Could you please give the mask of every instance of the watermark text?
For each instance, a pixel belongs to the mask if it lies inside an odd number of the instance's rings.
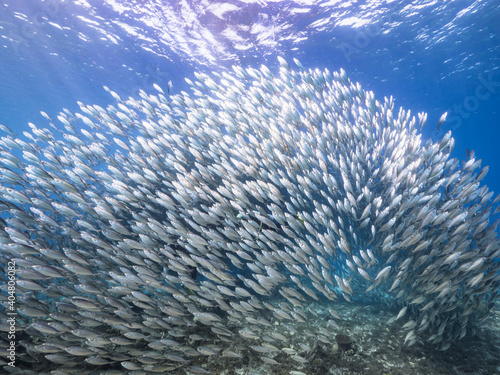
[[[9,261],[7,265],[7,303],[6,313],[8,317],[7,320],[8,326],[9,326],[7,334],[8,344],[7,354],[8,366],[15,367],[16,359],[16,318],[17,314],[16,309],[16,265],[14,261]]]

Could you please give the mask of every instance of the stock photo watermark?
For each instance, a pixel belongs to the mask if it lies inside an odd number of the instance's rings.
[[[474,113],[478,111],[482,103],[490,99],[492,95],[497,95],[500,91],[500,73],[495,74],[491,72],[486,75],[482,74],[477,78],[477,82],[473,90],[471,95],[466,96],[463,100],[452,105],[451,109],[449,111],[447,119],[443,126],[446,129],[440,128],[435,129],[434,136],[439,137],[443,135],[448,130],[456,131],[463,123],[463,120],[469,118]]]
[[[29,16],[25,23],[17,32],[11,31],[7,36],[15,53],[19,53],[19,49],[21,45],[26,45],[39,34],[40,30],[48,23],[50,19],[56,16],[59,10],[59,3],[55,0],[47,0],[40,3],[40,10],[36,11]]]
[[[6,351],[7,355],[7,365],[11,367],[15,367],[16,359],[16,318],[17,314],[16,307],[16,265],[14,261],[9,261],[7,265],[6,273],[7,279],[7,306],[6,311],[8,328],[7,333],[7,344],[9,345]]]
[[[357,29],[350,43],[344,42],[339,44],[338,48],[341,50],[347,62],[350,63],[355,55],[361,53],[363,49],[364,49],[370,45],[374,38],[381,34],[383,30],[383,26],[391,22],[394,10],[393,8],[389,8],[386,13],[374,22],[363,26]]]

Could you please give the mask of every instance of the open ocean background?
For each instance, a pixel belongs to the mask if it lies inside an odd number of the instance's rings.
[[[500,168],[495,167],[500,157],[500,113],[500,7],[496,1],[238,1],[225,2],[205,1],[12,1],[0,3],[0,121],[19,133],[28,129],[28,121],[43,126],[46,121],[40,114],[41,109],[52,116],[64,108],[75,110],[77,100],[87,104],[109,105],[113,100],[101,87],[105,85],[124,97],[138,97],[138,89],[153,92],[153,82],[165,88],[171,80],[174,92],[187,89],[184,77],[193,78],[194,71],[217,72],[237,65],[258,67],[264,63],[278,70],[277,55],[291,61],[296,56],[305,67],[335,70],[344,68],[351,79],[360,82],[363,88],[373,90],[378,99],[392,95],[398,107],[429,114],[424,136],[438,138],[451,128],[456,141],[455,156],[465,160],[467,147],[492,168],[484,181],[493,191],[500,192]],[[438,118],[447,110],[449,115],[440,132],[436,132]],[[475,90],[486,81],[494,84],[479,91],[479,98]]]
[[[292,65],[293,58],[298,58],[305,68],[327,68],[331,71],[345,70],[352,81],[360,83],[363,89],[372,90],[379,101],[392,95],[395,100],[395,113],[401,106],[416,116],[418,112],[428,112],[427,126],[423,129],[424,139],[439,141],[448,130],[452,130],[456,143],[452,156],[466,160],[466,150],[474,150],[477,158],[491,168],[483,182],[496,194],[500,193],[500,7],[498,0],[390,1],[342,1],[338,0],[312,1],[267,1],[263,0],[221,1],[199,1],[29,0],[0,1],[0,122],[19,135],[29,130],[29,121],[42,128],[49,124],[39,111],[43,111],[54,118],[64,108],[78,112],[77,101],[105,107],[115,101],[102,87],[107,86],[123,98],[138,97],[139,89],[156,95],[153,83],[174,93],[190,90],[184,78],[194,79],[194,72],[221,72],[235,65],[258,67],[264,63],[275,73],[279,67],[277,56],[283,57]],[[447,121],[437,130],[438,118],[448,111]]]
[[[174,93],[188,88],[183,78],[193,78],[195,71],[218,72],[236,65],[259,67],[263,62],[278,71],[277,55],[291,61],[296,56],[306,68],[327,68],[332,71],[344,68],[351,80],[360,82],[363,88],[373,90],[377,98],[393,95],[397,105],[416,113],[428,112],[428,121],[423,135],[439,139],[451,128],[456,141],[454,155],[462,160],[466,158],[466,149],[473,150],[491,169],[484,181],[494,192],[500,192],[500,149],[498,145],[500,137],[500,8],[497,1],[234,1],[109,1],[13,0],[0,3],[0,121],[19,133],[28,129],[28,121],[44,127],[47,121],[40,115],[41,109],[52,116],[64,108],[77,110],[76,101],[104,106],[114,101],[102,88],[104,84],[123,97],[138,97],[139,88],[152,94],[154,82],[165,88],[171,80]],[[436,131],[438,119],[447,110],[449,117],[440,130]]]

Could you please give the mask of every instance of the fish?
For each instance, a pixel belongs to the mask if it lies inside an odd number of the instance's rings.
[[[17,308],[24,321],[15,328],[23,333],[23,355],[35,362],[43,358],[39,371],[51,371],[51,362],[75,370],[82,364],[99,372],[100,366],[143,373],[177,371],[208,373],[210,358],[256,356],[268,367],[289,360],[309,374],[316,345],[331,346],[331,331],[343,328],[343,311],[334,305],[340,298],[351,304],[366,294],[373,301],[393,300],[396,316],[386,320],[402,326],[393,333],[409,346],[421,341],[445,350],[454,342],[473,334],[489,311],[500,284],[497,274],[500,270],[496,214],[500,197],[494,198],[482,181],[489,171],[472,152],[464,163],[451,156],[455,141],[450,131],[440,140],[424,142],[419,130],[425,125],[427,114],[394,109],[394,98],[379,99],[348,78],[345,71],[308,69],[295,59],[295,67],[280,56],[276,73],[266,65],[256,68],[238,66],[221,73],[198,73],[187,79],[190,92],[174,92],[171,84],[125,99],[106,87],[113,103],[104,108],[78,102],[79,110],[41,115],[51,126],[51,131],[31,123],[29,133],[16,135],[5,128],[0,140],[1,218],[0,227],[2,276],[8,277],[8,262],[14,260],[19,268],[16,295]],[[335,320],[327,319],[314,307],[322,304]],[[319,323],[302,330],[310,319]]]
[[[440,117],[438,121],[437,130],[439,130],[440,126],[445,122],[447,118],[448,112],[444,112]]]

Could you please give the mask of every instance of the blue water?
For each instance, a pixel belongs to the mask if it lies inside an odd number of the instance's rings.
[[[104,106],[115,102],[102,87],[107,86],[122,97],[138,97],[139,90],[154,93],[153,82],[166,89],[170,81],[174,92],[189,91],[184,78],[194,79],[194,72],[220,72],[236,64],[257,67],[264,63],[277,72],[279,55],[291,62],[296,56],[306,68],[345,69],[351,80],[360,82],[362,88],[373,90],[378,99],[392,95],[397,107],[428,113],[428,120],[423,139],[438,139],[451,129],[456,141],[454,156],[462,160],[466,159],[466,149],[472,150],[491,169],[484,181],[493,192],[500,193],[500,146],[500,40],[500,8],[497,1],[309,1],[284,2],[244,1],[217,2],[203,1],[59,1],[11,0],[0,3],[0,123],[8,126],[17,134],[29,130],[28,121],[47,128],[47,122],[39,113],[43,110],[53,118],[63,108],[78,110],[77,101]],[[449,119],[437,130],[438,119],[447,110]]]
[[[263,63],[277,68],[277,54],[290,60],[295,56],[307,67],[327,67],[331,70],[345,69],[352,80],[359,81],[365,89],[372,89],[379,99],[393,94],[397,105],[416,112],[428,112],[428,122],[424,136],[438,138],[451,128],[456,140],[455,156],[464,160],[468,148],[492,168],[485,180],[492,190],[500,193],[500,167],[495,166],[500,157],[499,139],[500,77],[500,8],[497,1],[324,1],[267,3],[263,2],[133,1],[23,1],[11,0],[0,3],[0,121],[19,133],[28,129],[27,122],[45,126],[40,110],[55,116],[62,108],[77,109],[76,100],[89,104],[107,104],[113,101],[102,88],[104,84],[121,95],[137,97],[139,88],[151,92],[153,82],[165,88],[170,80],[176,92],[187,88],[183,77],[192,77],[195,71],[220,71],[234,64],[257,66]],[[447,110],[448,121],[436,132],[437,120]]]

